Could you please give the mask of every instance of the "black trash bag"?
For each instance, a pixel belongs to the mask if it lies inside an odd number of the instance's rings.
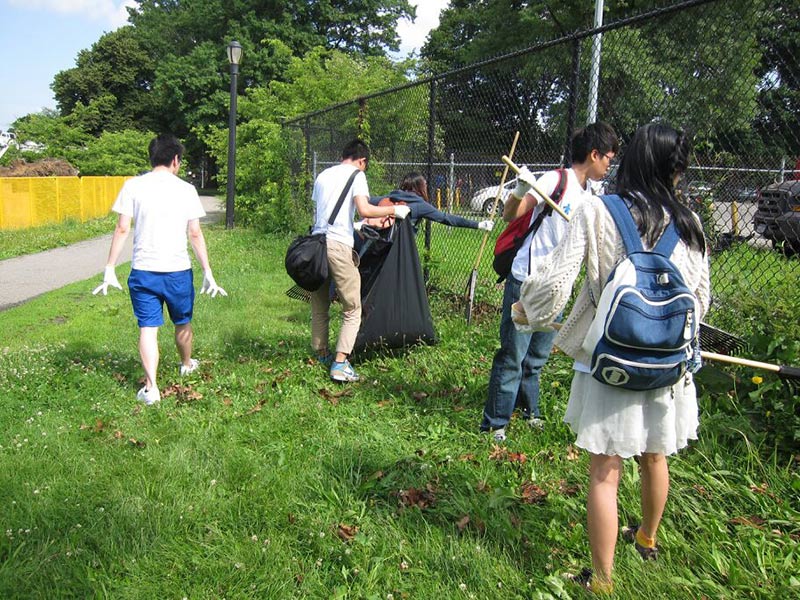
[[[361,257],[362,291],[362,321],[353,352],[362,351],[371,347],[399,348],[418,343],[434,344],[437,340],[426,292],[412,224],[407,218],[396,223],[381,239],[368,248]],[[368,268],[365,276],[365,260]]]

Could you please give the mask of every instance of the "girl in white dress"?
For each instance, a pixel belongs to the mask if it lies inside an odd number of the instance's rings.
[[[575,360],[574,375],[565,420],[577,436],[576,444],[590,452],[590,483],[587,504],[588,529],[594,575],[587,569],[579,579],[597,593],[611,593],[613,560],[618,530],[617,493],[623,458],[637,457],[641,468],[641,525],[626,533],[645,560],[657,557],[656,535],[667,500],[669,476],[665,455],[673,454],[697,437],[698,415],[695,387],[690,373],[673,386],[647,391],[631,391],[609,386],[593,378],[588,369],[591,358],[581,347],[595,313],[594,299],[598,299],[612,269],[624,258],[624,245],[613,219],[601,200],[595,196],[582,204],[572,217],[568,233],[546,261],[542,261],[521,287],[520,303],[514,305],[515,323],[538,330],[547,329],[566,306],[582,265],[586,267],[586,278],[569,316],[560,329],[555,344]],[[617,192],[630,208],[646,249],[652,249],[669,222],[674,221],[681,238],[671,258],[698,299],[701,320],[708,307],[710,295],[707,249],[699,218],[676,198],[675,185],[688,166],[690,143],[684,134],[662,123],[651,123],[638,129],[624,154],[619,165]]]

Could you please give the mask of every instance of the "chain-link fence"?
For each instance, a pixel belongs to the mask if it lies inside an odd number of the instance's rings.
[[[368,178],[372,194],[387,193],[408,171],[418,171],[427,177],[431,202],[446,211],[478,220],[490,214],[503,168],[500,157],[508,152],[516,131],[521,132],[514,160],[537,172],[568,163],[571,133],[593,115],[613,126],[622,140],[622,151],[637,127],[658,118],[692,133],[695,141],[695,158],[682,186],[682,193],[702,217],[712,251],[712,275],[716,297],[752,292],[785,278],[797,278],[800,262],[783,257],[800,252],[800,185],[797,159],[800,154],[800,57],[792,53],[800,27],[785,27],[800,18],[798,5],[760,0],[689,0],[539,44],[533,47],[312,113],[285,123],[287,141],[297,146],[297,181],[310,182],[321,169],[338,162],[342,146],[356,135],[368,140],[372,153]],[[477,260],[483,232],[428,223],[419,237],[429,287],[460,295]],[[497,225],[479,266],[478,298],[497,306],[500,295],[491,266],[491,243],[503,227]],[[607,189],[613,190],[615,169],[611,167]]]

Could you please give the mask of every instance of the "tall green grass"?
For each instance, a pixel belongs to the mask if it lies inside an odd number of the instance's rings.
[[[557,353],[544,369],[542,407],[548,426],[540,433],[514,419],[508,445],[499,449],[477,432],[497,335],[497,314],[485,311],[466,329],[461,306],[439,296],[432,304],[441,344],[353,358],[363,381],[347,386],[333,385],[323,367],[309,359],[309,307],[282,294],[290,285],[281,263],[288,239],[214,227],[206,230],[216,277],[230,295],[226,299],[198,296],[194,321],[199,372],[180,380],[170,325],[161,331],[160,406],[146,408],[134,401],[141,374],[136,348],[137,332],[126,292],[92,297],[93,281],[80,282],[0,314],[0,598],[580,598],[586,596],[561,577],[590,563],[584,522],[588,461],[561,420],[569,390],[571,362]],[[671,461],[672,487],[660,539],[663,551],[658,563],[643,563],[633,548],[618,544],[616,598],[772,598],[798,595],[799,479],[796,462],[754,449],[746,418],[733,435],[714,407],[731,400],[723,394],[704,397],[700,440]],[[638,519],[638,474],[635,462],[628,460],[620,490],[621,521]]]

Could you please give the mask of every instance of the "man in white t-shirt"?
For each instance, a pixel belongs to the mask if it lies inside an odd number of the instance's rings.
[[[487,398],[480,427],[482,432],[493,432],[494,440],[502,443],[506,438],[506,429],[516,405],[521,407],[525,419],[531,427],[540,428],[544,425],[539,408],[539,376],[552,348],[555,332],[524,333],[517,331],[511,319],[511,305],[519,299],[521,285],[530,273],[530,265],[552,251],[567,231],[568,222],[556,213],[543,218],[537,232],[527,237],[515,257],[505,285],[500,330],[500,347],[493,359]],[[618,138],[611,127],[604,123],[594,123],[576,132],[571,141],[573,166],[563,171],[566,183],[559,205],[568,215],[576,209],[579,203],[592,194],[591,181],[603,179],[619,147]],[[548,205],[530,192],[535,178],[524,166],[516,187],[505,202],[503,220],[510,222],[532,209],[531,224]],[[556,169],[542,175],[535,183],[537,187],[552,196],[562,174]]]
[[[140,326],[139,351],[146,378],[145,385],[138,391],[137,398],[149,406],[161,400],[156,378],[159,359],[157,330],[164,323],[163,308],[165,303],[175,328],[175,341],[181,359],[180,374],[185,375],[197,370],[199,362],[191,356],[193,336],[191,324],[195,294],[190,259],[187,249],[187,238],[204,272],[204,279],[200,293],[227,296],[226,292],[216,284],[209,263],[207,250],[199,220],[205,213],[195,188],[177,177],[184,147],[173,135],[160,135],[152,140],[149,146],[149,156],[152,170],[125,182],[112,208],[119,216],[113,236],[102,283],[92,293],[106,295],[109,286],[122,289],[115,273],[115,265],[134,220],[133,256],[128,284],[134,313]]]
[[[342,163],[323,170],[314,181],[315,222],[312,233],[325,233],[330,280],[334,283],[343,311],[342,323],[334,355],[329,350],[330,281],[323,284],[321,288],[311,294],[312,320],[312,347],[321,362],[329,367],[332,380],[344,382],[358,381],[359,377],[348,361],[348,357],[352,350],[360,327],[361,317],[360,275],[358,269],[358,256],[354,249],[354,215],[356,208],[361,218],[393,216],[401,219],[406,217],[411,210],[406,205],[376,206],[369,203],[369,192],[365,173],[369,160],[369,149],[363,141],[356,139],[346,145],[342,152]],[[354,178],[332,223],[329,222],[340,196],[354,173]]]

